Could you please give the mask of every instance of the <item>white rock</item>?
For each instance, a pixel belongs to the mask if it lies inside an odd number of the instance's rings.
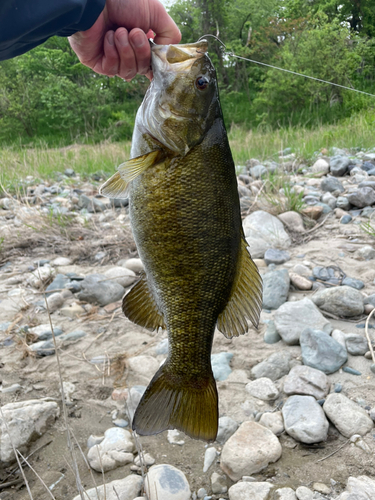
[[[253,258],[263,258],[265,251],[269,248],[277,248],[284,249],[288,248],[291,244],[290,238],[286,232],[282,223],[278,218],[262,210],[251,213],[243,220],[243,225],[245,236],[250,247],[250,251]]]
[[[279,393],[275,385],[271,379],[264,377],[255,380],[248,383],[245,388],[248,393],[254,397],[265,401],[269,401],[273,400],[277,398]]]
[[[60,411],[56,402],[48,402],[36,400],[31,400],[7,404],[2,407],[3,414],[0,418],[0,434],[1,438],[0,447],[0,461],[7,463],[15,461],[15,457],[11,443],[23,454],[27,451],[27,447],[35,438],[43,435],[59,415]]]
[[[275,495],[274,496],[275,500],[297,500],[297,498],[295,492],[292,488],[286,487],[284,488],[280,488],[275,491]]]
[[[304,486],[301,486],[296,489],[296,496],[298,500],[313,500],[313,495],[314,497],[313,491],[312,491],[308,488]]]
[[[278,217],[286,227],[292,231],[302,233],[305,231],[303,220],[302,216],[298,213],[294,211],[290,211],[280,214]]]
[[[146,386],[159,368],[160,364],[154,357],[146,355],[139,355],[141,356],[132,357],[128,359],[128,369],[133,372],[139,376],[139,383],[146,384]]]
[[[259,423],[273,432],[277,436],[282,434],[285,430],[284,426],[284,422],[281,411],[275,412],[267,412],[263,413],[259,421]]]
[[[148,496],[149,500],[190,500],[191,494],[189,484],[183,472],[173,466],[165,464],[161,464],[152,466],[146,476],[145,481],[145,491]]]
[[[139,273],[143,271],[144,269],[143,263],[142,263],[141,259],[137,258],[131,258],[127,260],[122,265],[122,266],[131,270],[136,273]]]
[[[52,313],[54,312],[62,306],[65,300],[64,296],[59,292],[57,292],[52,294],[45,300],[47,300],[48,308],[49,312]]]
[[[330,387],[330,381],[326,374],[321,371],[311,367],[302,365],[296,365],[291,370],[285,379],[283,390],[287,395],[296,394],[314,396],[317,400],[322,399],[329,393]]]
[[[216,459],[218,455],[218,453],[215,447],[211,447],[207,448],[205,453],[204,460],[203,472],[207,472],[207,471],[211,466]]]
[[[109,429],[105,432],[103,441],[101,443],[90,448],[87,455],[88,462],[93,469],[99,472],[103,471],[105,472],[127,464],[133,462],[133,455],[134,445],[132,441],[130,432],[122,428],[114,427]]]
[[[40,288],[46,281],[51,280],[55,277],[56,273],[56,269],[52,268],[47,264],[42,267],[39,268],[32,272],[27,280],[28,283],[32,286],[36,288]]]
[[[297,289],[302,290],[311,290],[312,286],[312,282],[305,277],[295,273],[289,273],[290,280],[291,282]]]
[[[318,173],[327,174],[329,171],[329,163],[325,160],[323,158],[319,158],[314,164],[311,168],[311,171],[314,173]]]
[[[277,461],[280,457],[282,452],[281,446],[277,438],[270,430],[255,422],[246,421],[242,423],[237,431],[228,439],[223,448],[221,458],[221,467],[226,474],[234,481],[238,481],[243,475],[250,475],[259,471],[266,467],[269,463]]]
[[[282,409],[285,429],[287,433],[297,441],[309,444],[325,441],[327,438],[329,424],[321,407],[314,397],[310,396],[300,396],[296,395],[288,398]]]
[[[375,480],[367,476],[360,476],[356,478],[354,477],[349,477],[347,484],[346,491],[341,494],[336,500],[371,500],[375,498]]]
[[[359,434],[363,436],[369,432],[373,427],[373,422],[365,410],[357,404],[349,399],[341,393],[332,393],[328,395],[323,407],[325,413],[341,434],[348,438],[349,438],[354,434]]]
[[[181,440],[182,435],[178,430],[174,429],[175,430],[168,430],[167,437],[169,443],[172,444],[180,445],[181,446],[185,444],[185,442],[182,438]]]
[[[313,490],[323,494],[328,495],[331,493],[331,488],[325,484],[320,482],[317,482],[313,483]]]
[[[116,282],[125,288],[131,285],[138,279],[135,273],[131,270],[125,267],[117,266],[104,272],[104,275],[112,281]]]
[[[211,475],[211,485],[212,493],[216,495],[222,494],[227,492],[228,490],[226,483],[226,477],[225,475],[221,475],[215,472]]]
[[[346,337],[345,333],[338,329],[334,329],[332,332],[331,337],[335,340],[346,349]]]
[[[52,261],[51,264],[52,265],[57,267],[60,266],[68,266],[72,264],[72,263],[71,259],[64,257],[58,257]]]
[[[229,488],[229,500],[268,500],[270,492],[273,488],[271,484],[267,482],[239,482]]]
[[[111,481],[104,486],[103,485],[85,491],[84,498],[88,500],[103,500],[104,498],[107,500],[136,500],[141,491],[143,481],[141,476],[133,474],[123,479]],[[81,495],[77,495],[72,500],[81,500]]]
[[[147,466],[149,466],[154,465],[155,461],[155,458],[150,455],[149,453],[145,453],[144,455],[143,453],[143,458],[142,462],[141,459],[139,455],[134,459],[134,464],[138,466],[141,466],[142,463]]]

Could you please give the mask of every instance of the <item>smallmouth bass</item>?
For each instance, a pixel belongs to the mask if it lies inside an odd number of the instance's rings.
[[[101,193],[112,198],[129,197],[130,216],[133,233],[145,270],[144,275],[123,298],[123,311],[131,321],[151,330],[167,328],[169,340],[169,356],[150,382],[136,410],[133,420],[133,429],[141,435],[149,435],[176,428],[195,438],[211,441],[216,438],[218,426],[218,396],[210,359],[215,326],[228,338],[246,333],[248,329],[247,318],[257,327],[261,308],[262,286],[258,271],[249,254],[242,227],[235,169],[221,111],[215,70],[207,54],[207,41],[181,45],[152,45],[153,78],[137,114],[132,142],[131,159],[120,166],[117,173],[102,186]]]

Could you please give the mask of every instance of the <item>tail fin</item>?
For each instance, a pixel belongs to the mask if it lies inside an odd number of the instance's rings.
[[[156,373],[147,388],[137,408],[133,420],[132,427],[139,435],[153,435],[168,429],[180,429],[192,438],[210,441],[214,441],[216,437],[218,428],[218,396],[215,381],[212,372],[197,379],[192,379],[188,377],[174,375],[167,361]]]

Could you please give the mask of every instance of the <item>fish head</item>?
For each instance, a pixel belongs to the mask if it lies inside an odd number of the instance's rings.
[[[203,40],[195,43],[176,45],[159,45],[153,44],[151,48],[152,60],[153,79],[147,92],[137,117],[143,130],[160,143],[163,147],[180,155],[186,155],[190,149],[202,141],[207,131],[217,117],[222,114],[219,102],[216,73],[213,65],[207,54],[207,42]]]

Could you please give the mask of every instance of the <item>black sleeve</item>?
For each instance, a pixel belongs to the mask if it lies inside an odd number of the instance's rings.
[[[69,36],[79,31],[84,31],[90,28],[95,22],[104,8],[105,0],[0,0],[0,60],[8,59],[24,53],[45,41],[50,37],[55,35],[64,36]]]

